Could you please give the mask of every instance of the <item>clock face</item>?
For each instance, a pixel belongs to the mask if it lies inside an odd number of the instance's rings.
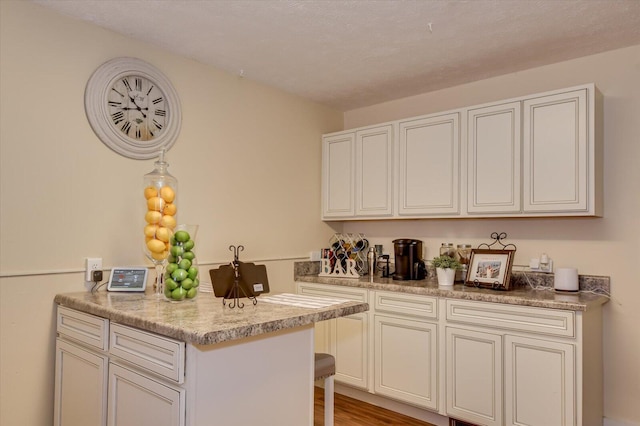
[[[107,98],[109,113],[115,130],[120,132],[127,137],[139,141],[150,141],[160,136],[168,122],[170,113],[164,94],[157,84],[143,76],[135,75],[127,75],[116,80],[109,91]]]
[[[177,94],[169,81],[159,70],[147,63],[135,58],[115,58],[105,63],[96,70],[89,80],[85,92],[85,108],[89,122],[97,136],[110,148],[120,154],[134,159],[148,159],[157,157],[162,149],[167,150],[174,144],[179,133],[181,122],[180,104]]]

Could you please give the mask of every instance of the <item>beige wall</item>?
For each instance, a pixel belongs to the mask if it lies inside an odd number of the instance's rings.
[[[441,242],[470,243],[475,245],[489,241],[490,232],[503,231],[508,233],[508,241],[517,244],[516,264],[527,265],[530,258],[545,252],[555,260],[556,266],[576,266],[580,273],[611,276],[612,301],[605,306],[604,322],[605,396],[605,414],[608,418],[640,424],[640,331],[640,288],[637,267],[640,263],[640,192],[637,187],[640,179],[640,45],[628,48],[520,72],[347,112],[345,116],[345,129],[392,120],[592,82],[596,84],[604,96],[605,196],[605,214],[603,218],[589,219],[429,220],[347,223],[343,229],[348,232],[364,232],[372,242],[384,244],[387,251],[392,248],[391,241],[395,238],[419,238],[425,242],[428,259],[434,256]]]
[[[106,60],[120,56],[135,56],[154,64],[171,80],[181,97],[184,124],[178,141],[168,154],[171,173],[179,179],[179,222],[199,224],[198,260],[206,265],[230,260],[229,244],[244,244],[242,259],[266,262],[273,291],[293,291],[293,258],[307,258],[310,251],[325,244],[334,230],[320,221],[320,134],[343,128],[343,114],[338,112],[110,32],[91,25],[70,20],[28,2],[0,0],[0,361],[0,425],[51,425],[53,404],[54,322],[53,298],[56,293],[85,290],[81,272],[85,256],[102,256],[105,267],[121,265],[148,265],[142,254],[142,176],[153,169],[153,161],[137,161],[118,156],[98,140],[86,120],[83,101],[85,84],[93,71]]]

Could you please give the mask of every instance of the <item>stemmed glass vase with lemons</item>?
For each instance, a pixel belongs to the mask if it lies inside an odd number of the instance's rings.
[[[177,208],[176,200],[177,186],[177,179],[167,171],[168,163],[164,161],[164,151],[162,151],[159,160],[154,163],[155,167],[153,171],[144,176],[144,192],[146,212],[144,217],[145,221],[144,232],[144,252],[148,259],[154,264],[156,273],[155,294],[159,297],[163,297],[163,275],[170,253],[170,242],[177,224],[176,220]]]

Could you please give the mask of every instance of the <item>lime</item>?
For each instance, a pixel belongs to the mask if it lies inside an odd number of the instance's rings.
[[[198,268],[195,266],[190,266],[192,267],[188,268],[188,277],[192,279],[193,280],[195,280],[198,274]]]
[[[186,251],[190,251],[194,248],[195,242],[192,240],[188,240],[190,241],[186,241],[183,245],[184,250]]]
[[[181,283],[182,288],[186,290],[188,290],[192,288],[194,283],[194,281],[190,278],[185,278]]]
[[[178,270],[178,264],[173,262],[172,263],[168,263],[166,267],[166,272],[169,274],[173,273],[177,268]]]
[[[165,281],[164,286],[165,284],[165,289],[169,289],[171,291],[177,288],[178,287],[178,283],[174,280],[171,278],[167,278]]]
[[[185,298],[187,293],[188,292],[181,287],[178,287],[172,291],[171,294],[171,298],[175,300],[181,300]]]
[[[195,253],[190,251],[185,251],[182,256],[183,259],[187,259],[191,261],[195,258]]]
[[[197,288],[199,285],[199,279],[195,278],[194,280],[193,278],[193,288]]]
[[[176,241],[184,243],[190,240],[190,236],[188,232],[183,230],[180,230],[175,233],[175,237]]]
[[[192,262],[190,260],[183,258],[178,264],[179,268],[182,269],[186,271],[192,266]]]
[[[171,276],[176,282],[180,282],[184,280],[184,279],[188,277],[188,274],[186,270],[182,269],[176,269],[171,275]]]
[[[197,289],[194,287],[187,291],[186,297],[190,299],[194,298],[197,294]]]
[[[176,257],[182,256],[182,255],[184,252],[184,250],[182,246],[178,245],[173,245],[170,250],[171,255],[172,255]]]

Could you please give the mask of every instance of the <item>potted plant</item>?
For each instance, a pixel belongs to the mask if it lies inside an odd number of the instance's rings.
[[[431,263],[436,269],[439,286],[453,286],[455,279],[455,274],[458,269],[461,269],[462,266],[456,259],[446,255],[442,255],[434,258]]]

